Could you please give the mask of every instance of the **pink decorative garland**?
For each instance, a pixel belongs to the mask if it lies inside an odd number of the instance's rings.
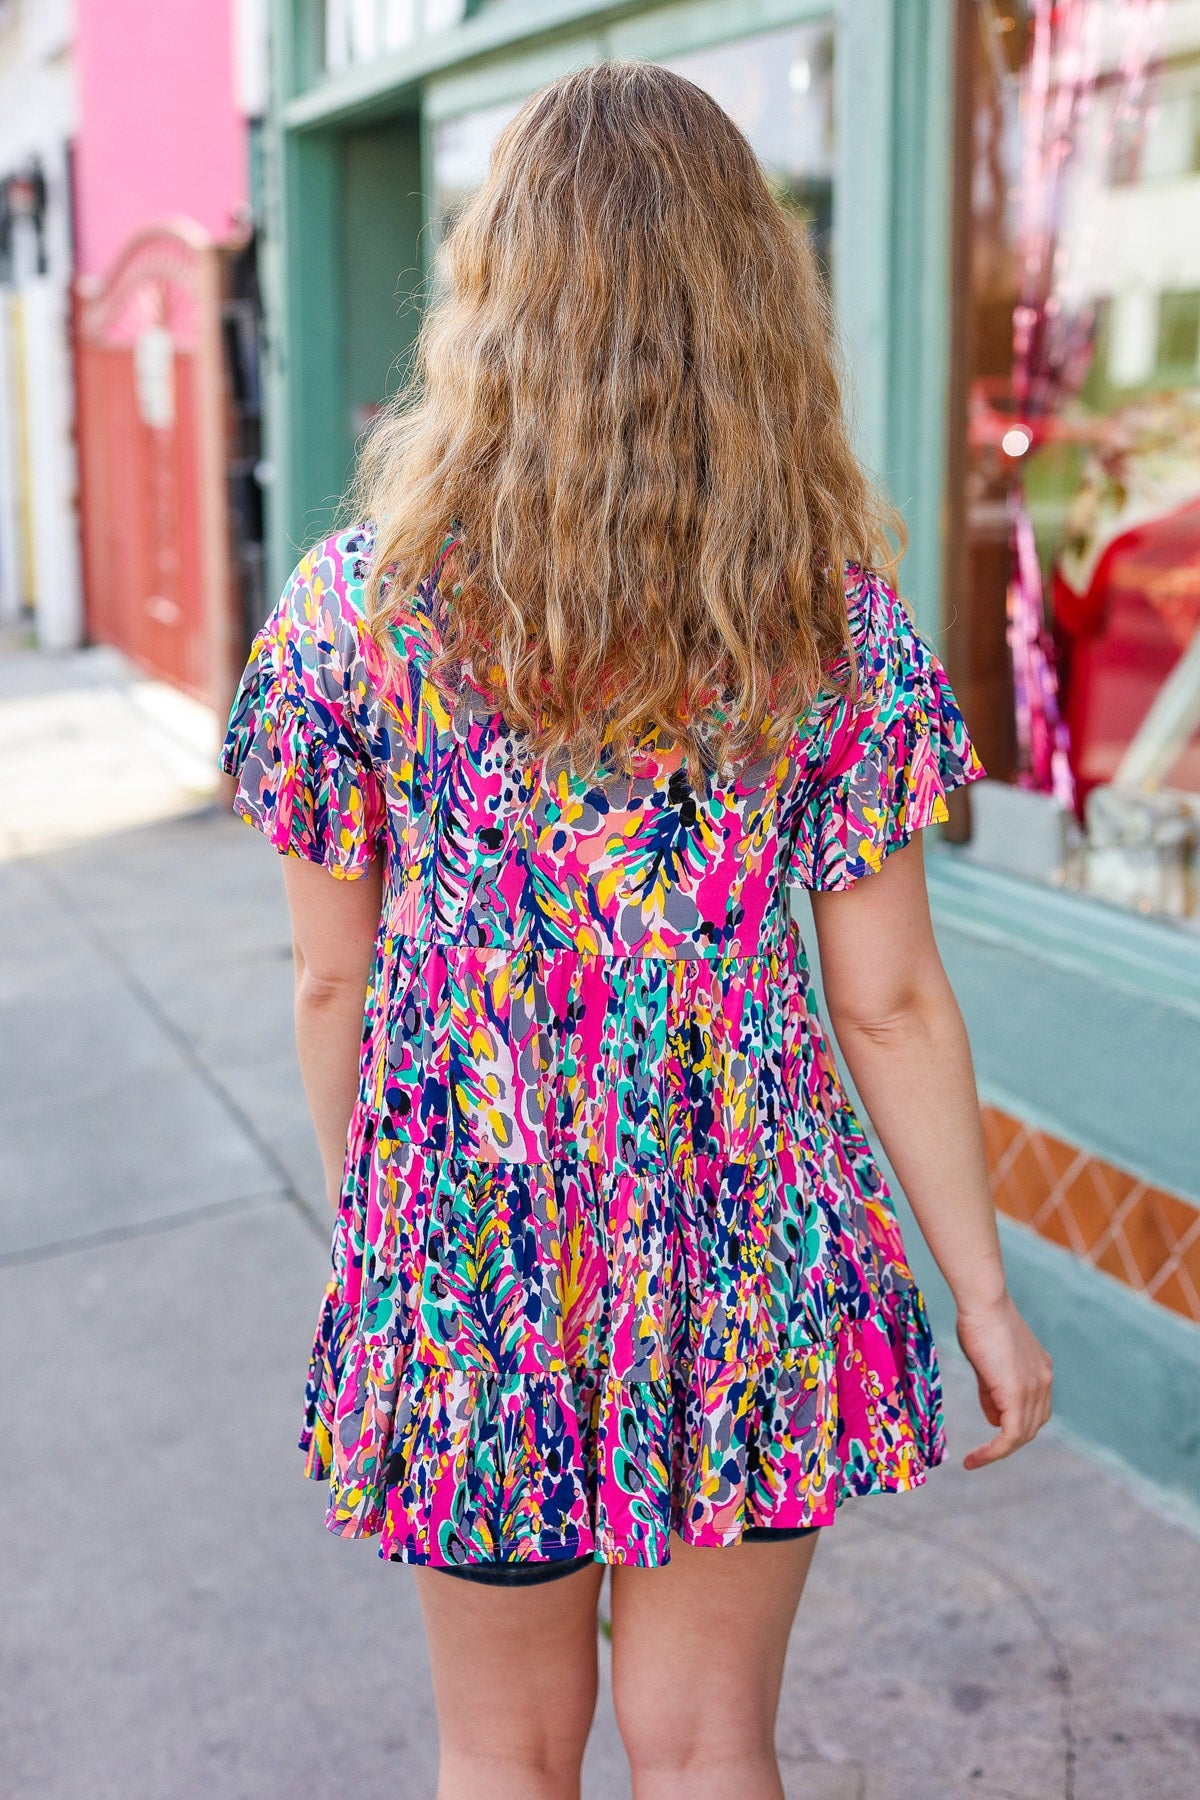
[[[1069,310],[1060,293],[1059,253],[1064,175],[1097,87],[1102,26],[1112,0],[1034,0],[1032,45],[1021,79],[1022,167],[1016,239],[1020,298],[1014,311],[1013,388],[1017,417],[1033,422],[1059,411],[1083,387],[1094,349],[1095,304]],[[1020,786],[1053,795],[1065,809],[1075,805],[1066,721],[1062,718],[1054,646],[1046,621],[1041,569],[1023,481],[1017,479],[1011,494],[1013,559],[1007,595],[1007,639],[1012,659]],[[1163,0],[1123,0],[1129,23],[1107,147],[1135,148],[1144,126],[1148,94],[1147,76]]]

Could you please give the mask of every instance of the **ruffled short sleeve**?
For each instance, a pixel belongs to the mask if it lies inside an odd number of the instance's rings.
[[[220,767],[238,779],[233,811],[264,834],[283,853],[299,855],[344,879],[362,875],[383,844],[386,825],[384,791],[378,758],[376,687],[371,674],[374,648],[359,610],[368,546],[360,534],[345,533],[318,546],[299,564],[275,609],[258,634],[231,711]]]
[[[818,702],[802,729],[797,780],[785,825],[790,838],[789,882],[816,890],[838,890],[881,868],[884,858],[928,825],[947,821],[946,793],[984,775],[941,662],[917,632],[901,600],[878,576],[853,570],[848,584],[851,624],[858,657],[857,692]]]

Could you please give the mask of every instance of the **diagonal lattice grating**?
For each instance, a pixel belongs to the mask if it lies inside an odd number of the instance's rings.
[[[985,1105],[981,1111],[994,1199],[999,1210],[1188,1319],[1200,1324],[1200,1207],[1179,1196],[1147,1185],[1136,1177],[998,1109]]]

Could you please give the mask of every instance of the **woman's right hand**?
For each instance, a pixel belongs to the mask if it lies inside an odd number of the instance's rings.
[[[957,1325],[958,1340],[976,1375],[981,1408],[990,1425],[998,1428],[996,1437],[964,1456],[965,1469],[983,1467],[1006,1457],[1031,1440],[1050,1417],[1052,1402],[1052,1361],[1007,1294],[1001,1300],[983,1308],[959,1311]]]

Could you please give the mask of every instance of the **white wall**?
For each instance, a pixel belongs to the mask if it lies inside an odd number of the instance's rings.
[[[79,533],[76,501],[77,479],[73,440],[73,388],[69,341],[69,297],[61,280],[47,276],[31,280],[23,289],[28,390],[35,403],[30,409],[28,439],[31,479],[31,511],[35,552],[36,626],[40,645],[53,651],[71,648],[79,643],[82,629]]]
[[[68,148],[77,127],[77,95],[71,49],[74,27],[71,0],[4,0],[0,7],[0,181],[37,159],[47,184],[44,237],[47,265],[44,275],[35,270],[30,242],[20,245],[13,277],[20,300],[21,330],[14,333],[12,299],[0,311],[0,600],[0,618],[18,618],[31,601],[39,640],[48,648],[65,648],[81,640],[82,613],[73,421],[74,403],[68,332],[72,262]],[[28,491],[27,514],[34,544],[32,592],[25,592],[16,536],[20,529],[23,457]],[[23,428],[15,413],[23,388],[27,403]]]

